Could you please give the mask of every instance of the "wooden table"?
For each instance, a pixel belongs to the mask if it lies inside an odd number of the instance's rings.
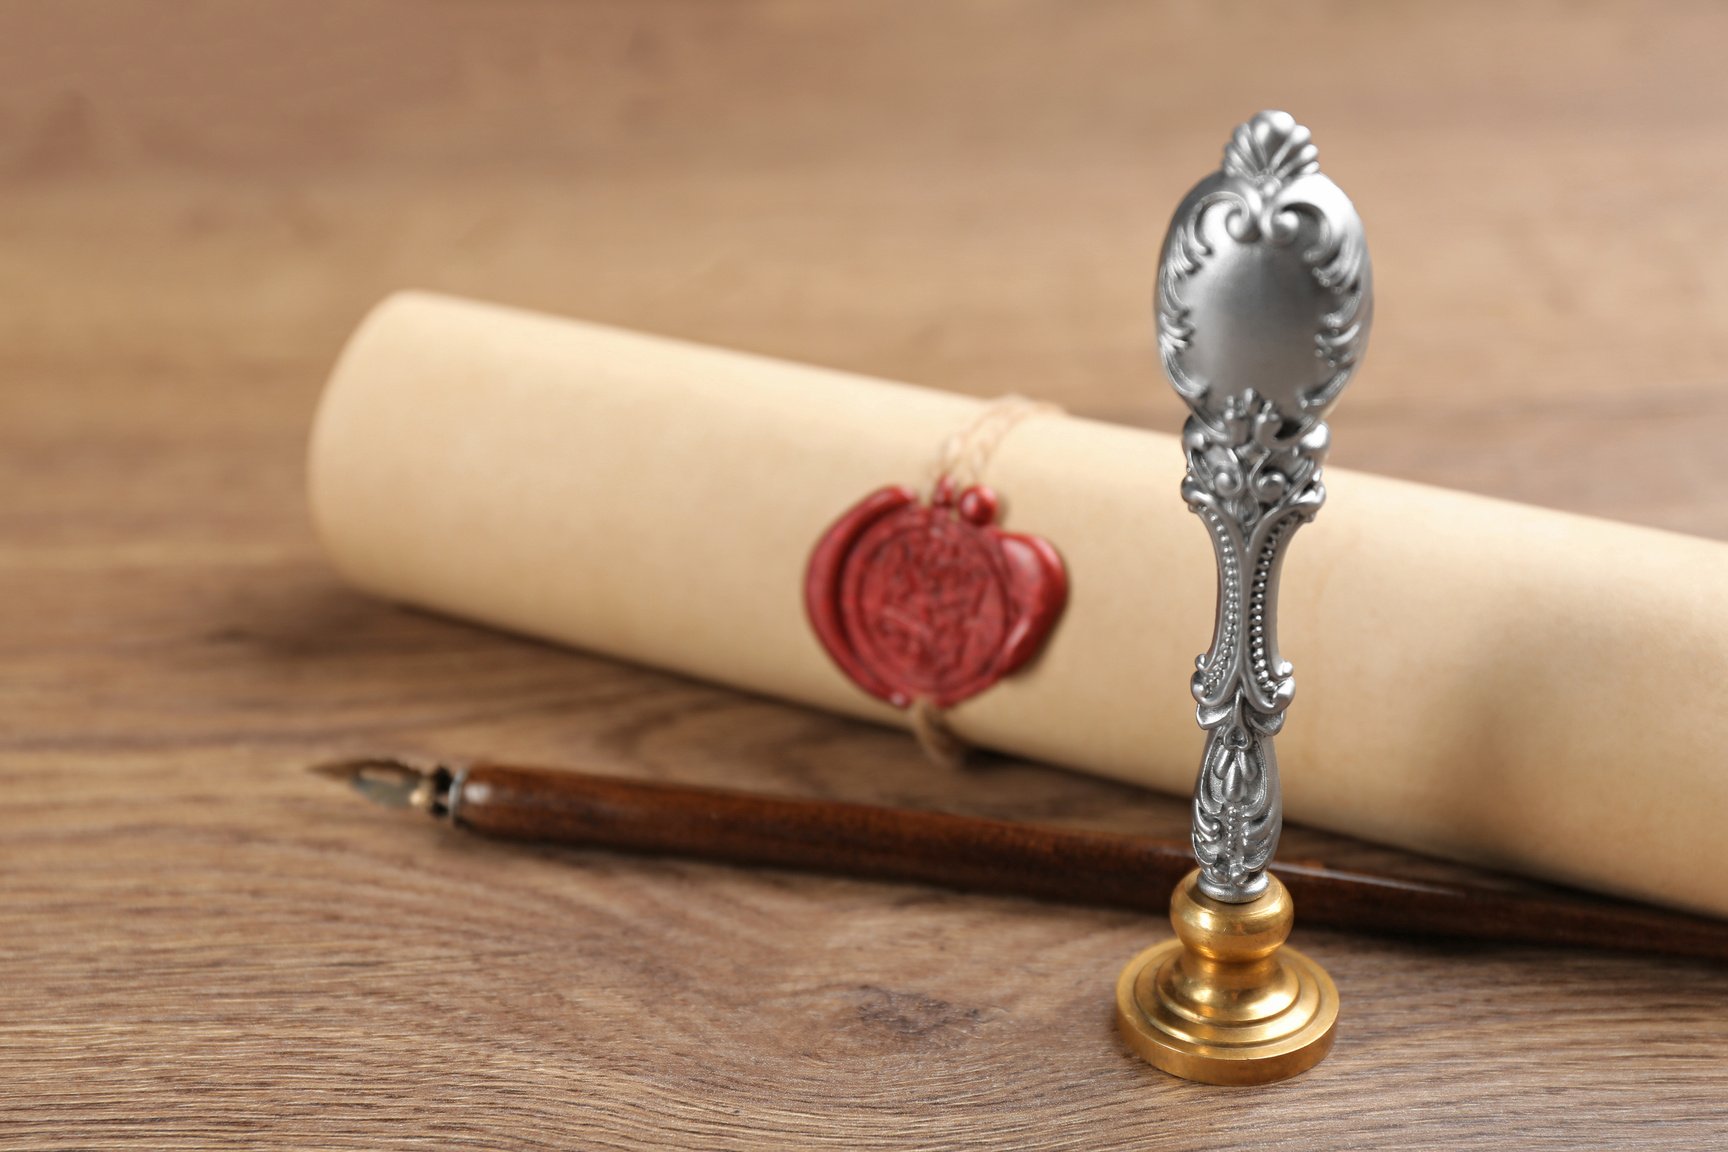
[[[478,842],[372,810],[301,770],[326,752],[398,747],[1167,834],[1184,827],[1183,803],[1029,764],[993,760],[958,774],[931,769],[905,736],[392,608],[344,589],[322,562],[301,499],[304,434],[326,368],[363,309],[393,287],[424,286],[981,394],[1025,390],[1093,415],[1173,429],[1182,415],[1154,362],[1148,287],[1167,214],[1241,117],[1280,104],[1306,120],[1371,229],[1381,310],[1370,362],[1337,416],[1337,463],[1728,539],[1728,477],[1718,448],[1728,410],[1728,77],[1723,9],[1559,6],[1331,4],[1305,9],[1127,3],[620,3],[8,3],[0,13],[0,858],[0,1146],[412,1148],[1714,1148],[1728,1140],[1728,973],[1701,964],[1505,948],[1419,945],[1299,928],[1347,997],[1341,1041],[1325,1065],[1281,1087],[1229,1092],[1169,1080],[1128,1057],[1112,1033],[1109,986],[1125,959],[1168,929],[1143,917],[893,886]],[[1413,870],[1438,866],[1293,829],[1288,851]]]

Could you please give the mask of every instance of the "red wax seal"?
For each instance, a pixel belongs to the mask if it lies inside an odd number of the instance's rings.
[[[1041,537],[1006,532],[994,526],[998,499],[986,486],[969,487],[957,496],[945,481],[927,506],[909,488],[889,487],[874,492],[839,518],[824,534],[811,556],[805,583],[806,607],[817,637],[840,668],[865,691],[904,709],[922,697],[944,710],[981,692],[1026,663],[1040,650],[1067,602],[1067,576],[1059,554]]]

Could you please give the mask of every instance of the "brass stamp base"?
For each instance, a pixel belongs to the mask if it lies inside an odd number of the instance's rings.
[[[1299,951],[1282,946],[1295,917],[1288,891],[1273,876],[1268,892],[1250,903],[1235,905],[1215,900],[1196,888],[1196,871],[1185,878],[1173,893],[1171,916],[1179,938],[1148,948],[1127,965],[1117,982],[1117,1021],[1123,1038],[1138,1055],[1165,1072],[1199,1082],[1226,1085],[1264,1084],[1294,1076],[1316,1065],[1331,1048],[1339,1005],[1337,989],[1325,970]]]

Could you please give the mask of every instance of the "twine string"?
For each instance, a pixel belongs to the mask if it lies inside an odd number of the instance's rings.
[[[991,401],[965,426],[946,438],[933,465],[928,494],[932,502],[945,486],[955,495],[983,482],[989,462],[1005,438],[1024,421],[1035,416],[1062,412],[1059,406],[1008,393]],[[971,749],[951,728],[944,712],[927,697],[919,697],[910,710],[911,729],[926,756],[941,768],[954,769],[963,765]]]
[[[1060,406],[1014,394],[1007,394],[993,400],[978,412],[970,423],[947,437],[934,464],[930,490],[932,497],[945,480],[956,492],[982,482],[990,459],[1009,433],[1023,421],[1037,415],[1061,412]]]

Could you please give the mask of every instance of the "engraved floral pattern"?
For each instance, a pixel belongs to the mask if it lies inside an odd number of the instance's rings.
[[[1276,635],[1276,585],[1288,541],[1296,528],[1315,515],[1326,497],[1320,474],[1329,443],[1327,425],[1317,421],[1290,431],[1271,404],[1250,392],[1226,405],[1226,419],[1215,425],[1195,414],[1183,431],[1189,467],[1182,495],[1209,528],[1218,562],[1218,609],[1212,647],[1198,659],[1190,687],[1208,740],[1195,790],[1192,840],[1204,883],[1214,893],[1255,893],[1265,886],[1263,871],[1275,852],[1282,812],[1272,736],[1279,732],[1294,691],[1293,669],[1279,654]]]
[[[1225,150],[1222,168],[1190,191],[1171,224],[1159,273],[1157,307],[1160,353],[1172,384],[1192,410],[1183,432],[1187,466],[1182,496],[1207,527],[1218,562],[1217,610],[1212,645],[1197,661],[1190,686],[1207,740],[1194,795],[1193,842],[1204,892],[1223,900],[1250,900],[1266,888],[1265,870],[1276,849],[1283,812],[1273,742],[1294,694],[1293,670],[1278,651],[1277,590],[1284,554],[1297,527],[1313,518],[1326,498],[1321,476],[1330,441],[1324,416],[1360,363],[1371,320],[1371,272],[1360,222],[1344,194],[1319,171],[1318,152],[1307,130],[1282,112],[1265,112],[1237,128]],[[1222,262],[1231,247],[1263,250],[1259,257]],[[1253,327],[1239,326],[1241,300],[1254,301]],[[1290,270],[1284,280],[1267,271],[1277,259]],[[1267,364],[1293,368],[1290,379]]]

